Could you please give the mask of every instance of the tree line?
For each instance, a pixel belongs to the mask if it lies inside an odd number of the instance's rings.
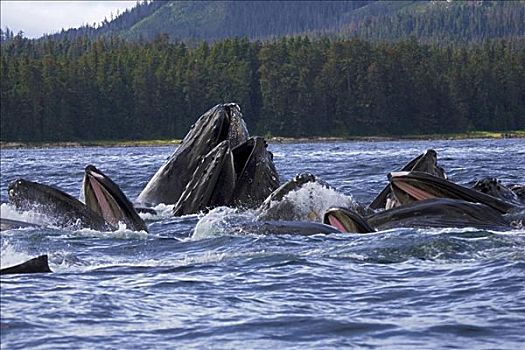
[[[395,41],[411,36],[417,37],[420,41],[436,43],[452,41],[463,42],[477,42],[497,38],[516,38],[525,36],[525,1],[318,1],[149,1],[143,0],[131,9],[105,19],[101,23],[65,30],[47,37],[54,40],[66,38],[71,40],[87,35],[91,40],[104,36],[116,36],[132,41],[150,41],[162,33],[167,33],[172,41],[180,40],[190,43],[205,41],[211,42],[232,37],[246,37],[252,40],[264,40],[293,35],[307,35],[312,38],[329,35],[335,37],[357,37],[367,40],[390,40]]]
[[[380,1],[370,6],[375,6],[375,14],[356,20],[352,20],[339,31],[346,36],[356,36],[369,40],[397,40],[411,36],[417,37],[419,41],[434,43],[454,41],[463,43],[478,42],[493,38],[519,38],[525,36],[525,1],[459,1],[447,2],[443,1],[421,2],[415,2],[405,10],[391,11],[385,11],[382,7],[391,6],[390,10],[395,4]],[[402,6],[402,2],[397,6]]]
[[[46,141],[148,139],[170,139],[183,137],[192,123],[206,110],[218,103],[239,102],[251,133],[278,136],[331,136],[424,134],[486,130],[508,130],[525,129],[525,40],[498,40],[470,45],[440,45],[422,44],[413,39],[392,43],[375,43],[357,39],[341,39],[294,37],[268,42],[251,42],[244,38],[228,39],[211,44],[203,43],[191,48],[182,42],[171,42],[165,34],[150,42],[129,42],[115,37],[92,39],[86,36],[72,40],[29,40],[17,35],[1,44],[1,141]]]

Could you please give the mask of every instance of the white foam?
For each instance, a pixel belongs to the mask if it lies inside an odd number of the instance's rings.
[[[155,210],[157,214],[145,213],[139,213],[139,215],[143,220],[156,221],[164,219],[172,218],[173,216],[173,211],[174,205],[169,205],[162,203],[159,204],[151,208]]]
[[[500,231],[488,229],[483,229],[472,227],[448,227],[444,228],[419,228],[415,231],[422,234],[431,235],[452,234],[473,233],[486,232],[491,234],[500,235],[520,235],[525,234],[525,229],[516,229]],[[469,241],[477,239],[475,238],[467,237]],[[485,239],[485,237],[479,237],[479,239]],[[462,238],[459,235],[458,238]]]
[[[355,209],[357,205],[353,198],[316,182],[310,182],[305,184],[297,190],[289,192],[279,201],[271,201],[269,211],[279,211],[279,206],[286,201],[286,211],[292,210],[293,212],[282,213],[288,219],[302,221],[312,221],[321,222],[324,214],[329,207],[342,207]],[[263,218],[265,213],[260,213]]]
[[[144,231],[133,231],[127,228],[126,224],[122,222],[118,222],[118,229],[114,231],[99,231],[87,228],[85,228],[74,231],[74,236],[87,237],[114,238],[121,239],[145,239],[148,237],[148,233]]]
[[[241,212],[237,209],[226,207],[218,207],[209,212],[200,219],[196,225],[191,238],[197,240],[207,238],[220,236],[229,233],[233,232],[233,227],[239,223],[244,223],[256,221],[256,214],[252,211]]]
[[[45,225],[51,221],[46,215],[32,211],[18,211],[12,204],[6,203],[2,203],[0,206],[0,217],[7,219],[15,220],[25,222],[31,223],[39,225]]]
[[[4,241],[0,249],[0,268],[4,268],[12,266],[17,265],[34,257],[21,252],[16,251],[14,247],[7,241]]]

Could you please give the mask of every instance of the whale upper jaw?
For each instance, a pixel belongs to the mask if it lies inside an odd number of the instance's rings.
[[[239,107],[236,103],[228,103],[214,106],[200,117],[184,138],[181,144],[163,165],[156,172],[136,199],[136,203],[153,204],[174,204],[178,202],[187,185],[192,179],[203,158],[218,145],[228,139],[231,149],[245,142],[248,138],[248,132]]]
[[[475,190],[458,185],[450,181],[426,173],[413,171],[411,172],[394,172],[389,174],[390,187],[398,201],[402,204],[407,204],[415,201],[436,198],[446,198],[462,200],[473,203],[480,203],[488,206],[496,210],[501,213],[507,213],[515,211],[518,207],[513,204],[480,192]]]
[[[114,227],[118,227],[119,222],[124,223],[128,229],[135,231],[147,231],[147,225],[140,217],[130,201],[122,191],[119,186],[115,184],[112,180],[99,170],[92,165],[88,165],[85,169],[85,173],[83,182],[82,191],[86,204],[89,208],[103,217],[105,221]]]

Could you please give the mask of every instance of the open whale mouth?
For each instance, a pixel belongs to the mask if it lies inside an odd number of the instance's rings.
[[[338,213],[326,213],[323,222],[337,228],[338,229],[343,232],[351,232],[352,230],[352,222],[349,222],[345,220],[344,221],[345,217],[341,217]]]
[[[120,217],[125,216],[119,205],[116,198],[112,195],[105,185],[105,177],[92,165],[86,167],[85,171],[84,186],[84,198],[87,206],[104,217],[105,220],[112,225],[117,226]]]
[[[173,212],[175,216],[185,215],[205,211],[218,206],[231,205],[250,207],[257,207],[278,185],[278,179],[273,165],[271,153],[266,150],[266,144],[263,138],[253,136],[233,149],[229,138],[221,142],[207,154],[202,157],[191,178],[185,187],[178,201],[174,205]]]
[[[248,208],[254,208],[260,205],[272,192],[278,188],[279,182],[276,169],[273,164],[273,154],[267,150],[267,144],[263,137],[251,137],[247,141],[232,149],[232,153],[234,161],[234,168],[237,181],[232,200],[234,205],[241,206]]]
[[[195,171],[192,178],[188,183],[180,198],[174,205],[173,212],[175,216],[185,215],[207,210],[216,206],[227,205],[231,197],[235,182],[233,159],[231,153],[230,144],[229,140],[224,140],[201,159],[201,162]]]
[[[428,199],[436,198],[437,197],[434,193],[433,195],[430,184],[420,181],[416,178],[407,177],[411,174],[408,172],[394,172],[389,175],[390,179],[391,188],[393,191],[396,198],[402,202],[406,201],[407,196],[416,201],[420,201]]]
[[[453,183],[445,179],[421,172],[394,172],[389,174],[390,186],[397,200],[403,204],[407,204],[414,201],[420,201],[435,198],[446,198],[463,200],[468,202],[485,204],[502,213],[506,213],[516,209],[514,205],[477,191]]]
[[[444,170],[437,163],[437,152],[432,149],[428,149],[405,165],[399,172],[422,172],[430,174],[440,178],[446,179],[447,177]],[[376,197],[370,204],[369,207],[373,209],[387,208],[400,204],[392,198],[392,186],[387,185]],[[405,187],[405,191],[411,191],[415,197],[428,199],[432,198],[425,194]]]
[[[177,149],[157,171],[149,181],[137,198],[135,202],[144,204],[148,203],[153,205],[161,203],[168,204],[176,204],[181,198],[189,183],[193,181],[196,171],[201,165],[203,159],[220,144],[227,140],[232,149],[248,140],[248,131],[239,106],[234,103],[216,105],[202,115],[192,126]]]
[[[124,222],[130,229],[137,230],[146,230],[146,225],[138,215],[130,202],[117,185],[94,166],[88,165],[85,169],[85,173],[83,187],[83,192],[86,205],[91,209],[100,215],[112,226],[117,227],[119,222]]]
[[[237,178],[240,178],[247,170],[248,165],[251,159],[253,159],[258,147],[260,147],[261,140],[258,138],[250,138],[244,143],[236,147],[232,151],[233,155],[235,172]]]
[[[358,214],[350,210],[343,208],[338,207],[334,207],[327,210],[324,215],[323,223],[330,225],[336,228],[342,232],[355,233],[367,233],[375,231],[368,223],[365,219]]]

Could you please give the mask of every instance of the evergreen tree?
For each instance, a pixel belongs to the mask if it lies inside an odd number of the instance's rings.
[[[525,129],[525,43],[524,39],[487,41],[482,44],[445,46],[419,43],[415,38],[395,43],[377,43],[356,39],[312,39],[299,36],[267,42],[249,42],[246,38],[226,39],[211,45],[205,42],[196,47],[189,47],[183,42],[172,42],[165,34],[150,42],[135,43],[112,37],[93,40],[86,36],[70,39],[35,41],[17,35],[1,44],[0,70],[1,76],[1,141],[51,141],[121,139],[181,138],[199,115],[218,103],[238,102],[252,133],[286,136],[398,135],[476,130],[503,130]]]

